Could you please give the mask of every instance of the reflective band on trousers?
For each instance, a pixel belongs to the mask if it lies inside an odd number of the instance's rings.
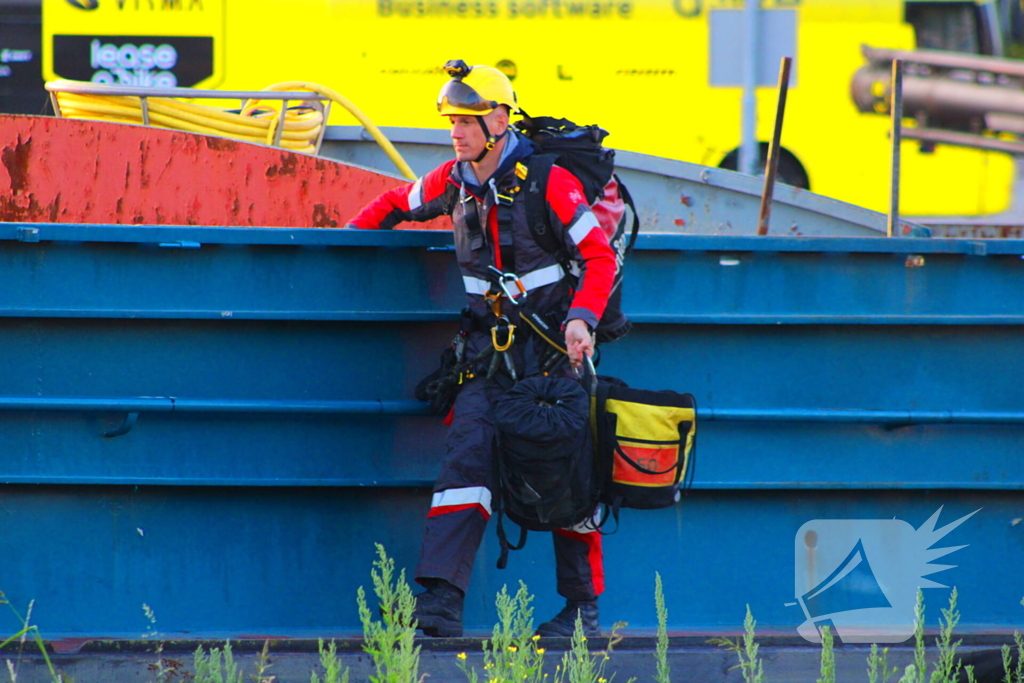
[[[478,505],[484,509],[489,516],[492,512],[491,503],[491,492],[484,486],[447,489],[433,494],[431,506],[432,509],[447,507]]]
[[[520,276],[520,280],[527,291],[535,289],[540,287],[557,283],[563,279],[565,272],[560,264],[555,264]],[[491,282],[470,276],[463,276],[464,283],[467,293],[482,295],[488,292],[492,287]]]

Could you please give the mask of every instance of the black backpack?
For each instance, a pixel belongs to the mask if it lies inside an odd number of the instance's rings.
[[[523,112],[524,118],[514,126],[540,149],[540,153],[532,155],[527,162],[525,207],[528,224],[535,241],[548,252],[562,255],[562,264],[567,272],[574,272],[574,265],[564,252],[562,237],[551,228],[545,195],[551,167],[556,164],[572,173],[581,181],[587,201],[592,207],[616,255],[618,268],[608,304],[596,330],[597,340],[601,342],[614,341],[629,332],[631,325],[621,309],[621,287],[625,257],[634,245],[639,229],[639,220],[633,200],[626,187],[614,172],[614,151],[601,145],[608,132],[596,125],[580,126],[568,120],[550,117],[530,117]]]
[[[600,492],[590,425],[590,396],[578,381],[565,377],[535,376],[520,381],[507,391],[495,405],[494,416],[499,442],[496,472],[497,480],[495,509],[501,554],[497,567],[504,568],[508,552],[525,546],[527,530],[546,531],[575,526],[585,521],[595,513]],[[502,520],[503,514],[521,527],[520,541],[514,545],[508,542]]]

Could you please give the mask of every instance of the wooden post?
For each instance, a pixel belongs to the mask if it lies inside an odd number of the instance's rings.
[[[891,158],[891,172],[890,203],[887,227],[887,237],[899,236],[898,222],[899,218],[900,150],[901,139],[902,105],[902,60],[894,59],[892,63],[892,72],[890,84],[891,142],[892,147]]]
[[[778,102],[773,135],[770,143],[761,201],[757,235],[768,235],[772,200],[780,150],[781,139],[791,66],[792,58],[787,56],[781,59],[778,86]]]

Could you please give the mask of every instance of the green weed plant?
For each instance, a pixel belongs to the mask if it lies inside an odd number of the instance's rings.
[[[667,631],[668,611],[665,603],[661,573],[655,572],[655,605],[658,622],[656,645],[655,652],[656,664],[655,683],[671,683],[670,668],[667,655],[669,643]]]
[[[504,586],[496,598],[498,621],[483,648],[483,675],[467,664],[467,653],[458,654],[458,665],[470,683],[562,683],[613,683],[607,669],[615,645],[621,641],[622,621],[612,627],[605,649],[592,654],[579,614],[576,619],[569,649],[564,653],[553,674],[544,673],[545,651],[534,632],[533,598],[522,581],[514,596]],[[424,683],[419,673],[420,648],[414,641],[417,626],[413,618],[415,598],[402,570],[396,575],[394,562],[379,543],[371,574],[380,620],[375,619],[361,586],[357,592],[357,603],[364,633],[363,650],[373,658],[375,674],[369,677],[370,683]],[[926,660],[923,594],[919,589],[915,606],[913,663],[906,666],[896,683],[957,683],[964,676],[969,683],[975,683],[973,666],[963,667],[956,653],[962,641],[952,638],[961,616],[957,608],[958,591],[952,589],[947,609],[942,609],[935,645],[939,654],[930,672]],[[177,680],[199,683],[245,683],[246,677],[235,659],[230,640],[221,648],[197,648],[193,655],[194,674],[184,670],[181,663],[163,656],[163,642],[154,649],[158,660],[149,666],[156,683],[170,683]],[[741,638],[708,641],[736,654],[744,683],[767,683],[756,637],[756,622],[748,604]],[[0,603],[12,610],[22,627],[0,644],[1,649],[19,640],[24,646],[30,639],[40,652],[53,683],[71,683],[69,678],[55,669],[37,626],[30,623],[33,602],[23,618],[0,590]],[[672,683],[668,657],[667,610],[661,576],[655,573],[655,607],[658,619],[655,683]],[[351,672],[339,659],[335,642],[317,642],[323,676],[311,671],[310,683],[350,683]],[[1024,635],[1014,632],[1014,646],[1002,646],[1003,683],[1024,683]],[[889,649],[872,645],[867,661],[867,683],[889,683],[901,672],[888,662]],[[837,683],[833,635],[827,626],[821,632],[820,674],[817,683]],[[256,658],[255,673],[248,676],[254,683],[273,683],[275,676],[270,674],[269,640]],[[156,616],[147,604],[142,607],[149,624],[145,638],[156,636]],[[4,661],[10,683],[17,683],[18,673],[15,662]]]
[[[48,673],[53,683],[69,683],[69,679],[63,674],[56,670],[49,656],[44,642],[37,626],[30,623],[34,601],[30,601],[24,618],[10,602],[4,593],[0,590],[0,604],[6,605],[14,615],[21,627],[19,631],[0,643],[0,650],[19,639],[23,648],[28,639],[31,639],[40,652],[47,667]],[[17,683],[17,666],[10,660],[6,660],[6,666],[11,683]]]
[[[889,648],[884,648],[879,652],[878,644],[872,644],[870,653],[867,662],[867,669],[868,683],[888,683],[889,679],[898,672],[898,667],[894,666],[890,669],[888,663]]]
[[[318,639],[318,648],[321,666],[324,670],[324,677],[321,679],[316,672],[311,672],[311,683],[349,683],[350,671],[348,667],[344,667],[337,656],[336,642],[332,640],[325,648],[324,640]]]
[[[836,678],[835,671],[834,639],[829,626],[823,626],[821,633],[821,644],[822,646],[820,658],[820,675],[816,683],[835,683]]]
[[[418,683],[420,646],[414,644],[417,625],[413,618],[415,599],[402,569],[396,580],[394,560],[388,557],[383,546],[376,544],[378,558],[374,561],[371,573],[375,593],[379,601],[380,621],[376,620],[367,603],[364,589],[360,587],[357,593],[357,602],[364,633],[363,649],[373,658],[376,674],[370,677],[371,683]]]
[[[482,642],[484,675],[487,681],[503,682],[542,683],[547,676],[543,673],[544,648],[538,647],[539,636],[534,635],[532,596],[522,580],[514,597],[509,594],[505,585],[497,595],[496,602],[498,621],[493,630],[491,638]],[[468,665],[466,652],[457,655],[457,665],[466,676],[469,683],[478,683],[479,677],[477,670]]]
[[[223,649],[217,648],[211,648],[209,652],[205,651],[202,645],[198,646],[193,656],[194,674],[193,683],[244,683],[244,676],[234,659],[230,641],[226,641]]]
[[[708,641],[712,644],[717,645],[737,654],[739,664],[736,668],[740,669],[745,683],[764,683],[763,663],[759,655],[759,646],[756,641],[756,622],[748,605],[747,604],[744,622],[744,633],[742,640],[738,639],[734,641],[728,639],[716,638]]]
[[[1017,651],[1017,663],[1015,668],[1012,663],[1012,649],[1010,645],[1004,645],[1002,648],[1002,658],[1006,683],[1024,683],[1024,639],[1019,632],[1015,631],[1014,638]]]
[[[561,664],[555,668],[554,683],[610,683],[615,677],[606,675],[606,669],[615,644],[621,641],[620,630],[625,626],[625,622],[616,622],[611,629],[605,650],[593,654],[589,652],[588,640],[584,633],[581,614],[577,614],[570,649],[564,653]],[[631,677],[626,683],[632,683],[637,680]]]
[[[963,667],[956,653],[962,641],[953,639],[953,632],[960,619],[960,613],[957,609],[958,592],[954,587],[950,594],[948,607],[941,610],[938,635],[934,641],[938,654],[936,663],[929,674],[926,659],[926,646],[924,634],[924,603],[922,590],[918,590],[914,614],[914,661],[905,668],[897,683],[957,683],[961,678],[961,670],[969,683],[975,683],[973,666]],[[714,639],[708,641],[736,653],[745,683],[764,683],[763,663],[760,658],[756,641],[756,624],[748,604],[742,640]],[[867,683],[888,683],[899,671],[898,667],[888,665],[888,647],[881,650],[873,643],[867,661]],[[1016,631],[1014,635],[1017,651],[1017,664],[1013,665],[1012,648],[1008,645],[1003,646],[1004,683],[1024,683],[1024,638]],[[816,683],[836,683],[834,647],[834,638],[827,626],[821,629],[820,676]],[[668,683],[668,679],[657,677],[657,683]]]

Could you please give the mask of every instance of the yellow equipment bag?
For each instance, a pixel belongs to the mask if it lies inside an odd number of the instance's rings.
[[[692,475],[696,429],[696,404],[693,396],[672,391],[650,391],[631,388],[620,382],[611,382],[602,377],[597,383],[592,409],[598,465],[602,472],[603,485],[602,502],[606,503],[617,518],[618,508],[656,509],[670,506],[679,500],[679,490]]]

